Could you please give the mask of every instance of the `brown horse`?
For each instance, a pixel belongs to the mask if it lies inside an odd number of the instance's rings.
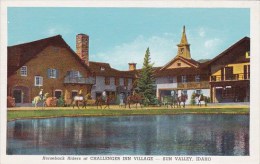
[[[110,103],[114,100],[114,96],[110,95],[103,97],[101,96],[97,97],[96,100],[95,104],[96,104],[98,110],[99,105],[102,110],[102,105],[104,104],[105,105],[104,110],[106,108],[110,109]]]
[[[201,106],[201,102],[204,101],[205,105],[206,106],[207,106],[208,98],[209,97],[202,95],[204,94],[196,94],[196,96],[198,99],[198,106]]]
[[[177,100],[179,105],[179,107],[181,107],[181,103],[183,103],[183,108],[185,108],[185,103],[188,98],[188,96],[187,95],[182,93],[181,96],[179,96]]]
[[[130,110],[131,108],[131,106],[129,105],[134,104],[136,105],[136,109],[137,109],[137,105],[140,104],[141,109],[142,108],[143,98],[141,95],[137,94],[135,94],[127,96],[125,106],[126,109],[127,103]]]

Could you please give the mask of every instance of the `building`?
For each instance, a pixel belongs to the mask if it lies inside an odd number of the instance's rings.
[[[185,30],[185,26],[184,25],[180,43],[177,45],[178,49],[177,54],[172,60],[163,66],[156,69],[155,73],[156,81],[156,94],[157,98],[161,100],[165,96],[171,95],[171,91],[175,91],[179,95],[182,93],[186,94],[188,97],[187,103],[190,103],[191,99],[191,95],[194,93],[199,93],[197,94],[203,93],[204,96],[210,96],[209,74],[209,70],[206,67],[208,63],[201,63],[191,58],[190,45],[188,42]]]
[[[116,97],[119,93],[127,94],[131,92],[133,83],[136,78],[135,77],[136,64],[134,63],[129,63],[129,71],[120,71],[111,67],[109,63],[97,62],[93,61],[89,61],[89,36],[84,34],[78,34],[77,37],[77,42],[82,46],[77,46],[77,50],[78,54],[83,51],[80,56],[82,60],[85,60],[89,67],[95,74],[95,85],[93,85],[91,92],[91,97],[94,99],[99,96],[104,92],[108,95],[112,95]],[[84,49],[79,49],[82,48]]]
[[[134,74],[130,71],[120,71],[113,68],[108,63],[94,62],[90,61],[90,67],[95,73],[96,83],[93,87],[91,91],[91,95],[94,99],[95,98],[99,96],[105,91],[107,96],[108,95],[112,95],[116,97],[121,93],[128,94],[132,91],[133,83],[135,79],[135,78]]]
[[[86,62],[86,60],[81,59],[82,52],[75,53],[65,42],[60,35],[56,36],[47,38],[23,44],[8,47],[8,78],[7,95],[14,97],[17,103],[30,103],[35,96],[39,95],[40,90],[44,89],[45,94],[47,91],[51,96],[59,98],[62,94],[65,95],[65,99],[72,99],[81,89],[83,94],[90,93],[92,87],[95,83],[93,73]],[[82,49],[82,45],[77,43],[78,50]]]
[[[208,66],[210,70],[211,74],[210,79],[211,101],[214,102],[250,102],[250,38],[244,37],[233,45],[221,53],[210,61]]]

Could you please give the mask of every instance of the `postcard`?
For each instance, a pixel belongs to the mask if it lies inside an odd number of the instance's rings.
[[[45,163],[166,163],[259,163],[259,75],[260,3],[256,1],[188,1],[107,1],[20,1],[1,1],[1,86],[1,164],[17,163],[21,164],[34,162]]]

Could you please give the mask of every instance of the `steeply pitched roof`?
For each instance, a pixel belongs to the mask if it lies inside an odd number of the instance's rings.
[[[97,62],[90,61],[89,63],[89,67],[94,71],[97,76],[114,77],[123,77],[134,78],[135,76],[135,72],[133,71],[120,71],[111,67],[109,63]]]
[[[179,46],[185,45],[189,45],[188,42],[185,30],[185,25],[183,28],[182,36]]]
[[[210,65],[217,61],[223,57],[230,55],[230,54],[236,55],[238,54],[230,53],[236,49],[241,52],[242,51],[247,50],[245,51],[249,51],[250,49],[250,38],[248,37],[244,37],[234,44],[218,55],[207,63],[207,65]],[[245,46],[242,46],[240,45],[245,44]],[[248,61],[251,59],[247,59]],[[242,53],[244,53],[243,51]]]
[[[196,61],[193,59],[187,59],[183,57],[179,56],[177,56],[174,58],[160,69],[162,70],[166,68],[176,61],[179,60],[180,60],[193,67],[199,67],[200,63]]]
[[[67,48],[71,53],[87,70],[91,72],[90,68],[81,60],[78,56],[69,46],[63,39],[61,35],[56,35],[58,36],[55,36],[39,40],[22,44],[11,46],[8,47],[8,76],[12,75],[12,74],[29,61],[34,58],[44,49],[50,45],[60,47]]]

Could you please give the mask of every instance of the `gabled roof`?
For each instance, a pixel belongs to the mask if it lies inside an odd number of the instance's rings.
[[[207,65],[210,65],[217,61],[221,58],[227,56],[231,54],[230,52],[234,51],[234,50],[238,48],[240,49],[245,47],[241,47],[241,44],[245,43],[245,45],[246,43],[249,49],[248,50],[250,49],[250,39],[249,37],[245,37],[241,39],[237,42],[228,48],[224,51],[208,62],[207,61]],[[248,61],[250,60],[249,58]]]
[[[125,77],[134,78],[135,76],[135,71],[120,71],[111,67],[109,63],[97,62],[90,61],[89,63],[89,67],[94,71],[97,76],[114,77]]]
[[[12,74],[29,61],[37,56],[42,50],[51,45],[54,46],[60,47],[67,48],[71,53],[81,64],[83,66],[89,71],[92,72],[90,69],[78,56],[63,39],[61,35],[55,35],[57,36],[50,37],[43,39],[37,40],[35,41],[22,44],[11,46],[8,47],[8,76],[12,75]]]
[[[155,73],[155,77],[164,77],[171,76],[188,75],[197,75],[206,74],[204,75],[208,74],[208,70],[206,69],[197,68],[191,67],[182,67],[182,68],[166,69],[161,70],[157,70]]]
[[[196,61],[193,59],[187,59],[183,57],[179,56],[177,56],[174,58],[160,69],[162,70],[166,68],[176,61],[179,60],[180,60],[189,65],[196,68],[199,67],[200,63]]]

